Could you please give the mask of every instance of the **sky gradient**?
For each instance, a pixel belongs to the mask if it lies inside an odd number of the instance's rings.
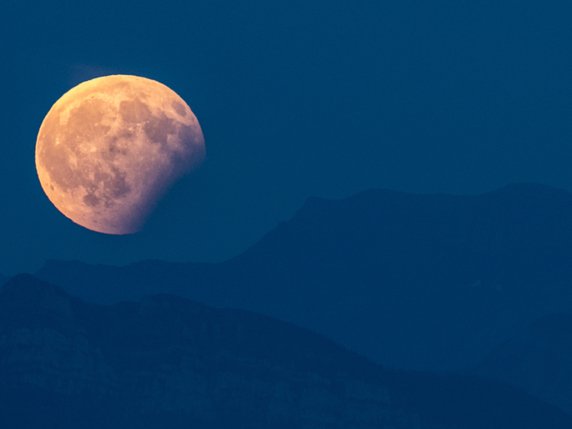
[[[421,192],[473,193],[490,190],[510,182],[538,182],[572,190],[572,51],[571,4],[565,1],[445,1],[355,2],[309,1],[204,1],[198,2],[148,1],[30,4],[9,0],[0,17],[3,59],[4,102],[0,110],[3,133],[3,155],[0,159],[2,208],[0,214],[3,242],[0,272],[6,274],[34,270],[46,259],[79,259],[90,262],[122,263],[147,258],[174,260],[216,261],[235,255],[281,221],[291,217],[308,196],[341,197],[374,187]],[[161,203],[142,233],[117,238],[90,232],[68,221],[49,202],[38,183],[34,163],[35,138],[42,120],[54,101],[77,83],[98,76],[117,73],[142,75],[162,82],[184,97],[197,116],[206,135],[207,159],[199,171],[180,182]]]

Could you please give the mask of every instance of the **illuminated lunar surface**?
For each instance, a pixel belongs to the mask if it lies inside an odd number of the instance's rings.
[[[51,202],[66,216],[74,222],[91,230],[111,234],[129,234],[139,230],[159,199],[174,182],[200,164],[205,156],[204,138],[198,121],[186,102],[169,88],[158,82],[137,76],[113,75],[94,79],[80,84],[62,96],[52,107],[43,121],[37,139],[35,159],[37,171],[41,185]]]

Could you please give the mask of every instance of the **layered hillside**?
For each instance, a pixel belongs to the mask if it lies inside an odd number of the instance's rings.
[[[448,377],[388,371],[336,345],[320,336],[281,322],[244,311],[214,309],[172,296],[154,296],[137,303],[126,302],[108,306],[88,304],[71,297],[57,287],[26,275],[11,279],[0,291],[0,426],[13,428],[180,428],[270,428],[424,428],[569,428],[572,419],[556,409],[511,388],[466,377]]]

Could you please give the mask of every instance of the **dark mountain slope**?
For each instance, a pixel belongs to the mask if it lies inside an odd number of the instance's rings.
[[[56,282],[71,292],[90,300],[111,302],[126,298],[135,298],[160,291],[183,295],[208,304],[237,307],[264,313],[320,332],[359,352],[391,366],[422,369],[452,369],[475,365],[497,345],[511,336],[516,327],[549,313],[572,308],[572,233],[572,196],[566,192],[534,185],[513,185],[494,192],[474,196],[416,195],[385,191],[371,191],[338,201],[311,199],[292,220],[280,225],[244,254],[222,264],[173,264],[150,261],[119,268],[88,265],[70,262],[50,262],[37,274],[42,278]]]
[[[56,287],[26,275],[11,279],[0,292],[0,427],[21,428],[179,428],[324,428],[483,429],[516,427],[526,429],[571,427],[572,419],[557,409],[510,388],[468,377],[449,377],[388,371],[316,335],[290,325],[244,311],[212,309],[180,298],[165,296],[150,297],[139,303],[121,303],[110,306],[86,304],[69,296]]]
[[[572,315],[566,314],[558,314],[543,318],[522,329],[518,334],[500,346],[484,360],[475,372],[487,377],[505,381],[520,387],[561,407],[568,412],[572,414]]]

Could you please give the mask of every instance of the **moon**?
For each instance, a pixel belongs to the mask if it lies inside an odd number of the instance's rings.
[[[77,224],[94,231],[110,234],[131,234],[140,230],[160,198],[177,180],[197,167],[205,159],[205,147],[203,133],[196,117],[182,98],[168,87],[154,80],[130,75],[112,75],[86,81],[67,91],[50,109],[41,125],[36,142],[35,159],[37,173],[42,187],[48,198],[60,212]]]

